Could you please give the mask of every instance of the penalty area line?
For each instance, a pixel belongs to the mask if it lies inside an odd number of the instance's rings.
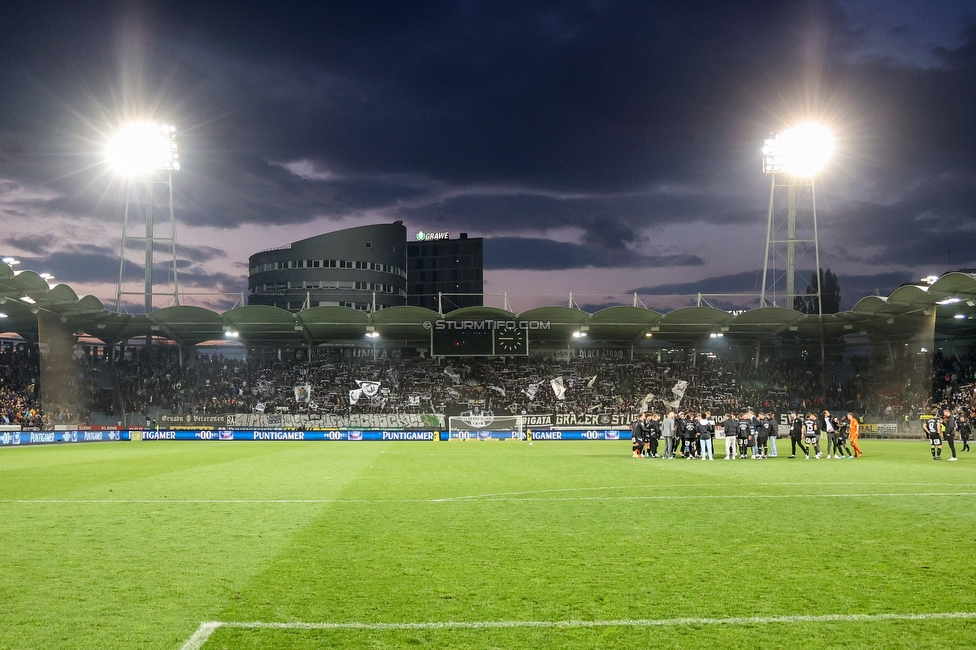
[[[938,613],[829,614],[821,615],[792,615],[760,617],[642,619],[537,621],[458,621],[405,623],[319,622],[203,622],[189,639],[182,645],[180,650],[200,650],[213,633],[221,627],[239,629],[337,630],[393,631],[404,630],[454,630],[477,629],[634,627],[654,627],[708,625],[750,625],[845,622],[912,621],[976,619],[976,612],[944,612]]]

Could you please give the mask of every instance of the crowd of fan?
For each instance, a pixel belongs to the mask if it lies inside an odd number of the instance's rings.
[[[374,359],[364,351],[317,351],[311,361],[300,353],[287,359],[247,360],[202,354],[181,360],[178,350],[167,345],[131,349],[112,366],[104,355],[83,355],[60,368],[48,367],[46,393],[62,399],[63,405],[48,400],[47,424],[85,421],[90,411],[113,415],[119,402],[128,414],[251,413],[255,412],[326,413],[446,413],[474,402],[494,411],[518,414],[579,413],[634,413],[644,410],[663,410],[680,401],[681,408],[722,413],[749,407],[767,412],[818,411],[827,407],[890,420],[915,417],[930,409],[930,385],[942,403],[973,405],[976,356],[960,359],[935,355],[933,372],[915,356],[879,360],[854,357],[848,360],[849,378],[827,377],[829,389],[822,394],[820,357],[769,358],[760,363],[676,354],[635,358],[515,357],[505,358],[433,359],[422,355]],[[39,357],[34,346],[21,346],[0,351],[0,420],[30,425],[42,418],[37,398]],[[349,391],[361,390],[354,404]]]
[[[24,426],[39,426],[43,417],[38,405],[36,389],[39,372],[37,349],[24,345],[19,347],[5,346],[0,350],[0,424],[16,424]]]
[[[826,406],[893,419],[911,411],[921,411],[926,405],[920,386],[930,380],[912,356],[893,363],[854,358],[852,378],[840,382],[831,374],[826,399],[820,396],[820,358],[797,357],[751,361],[729,361],[706,355],[675,355],[659,360],[656,355],[632,360],[621,358],[549,358],[542,356],[501,358],[437,359],[422,356],[376,359],[334,351],[309,359],[242,360],[202,354],[182,364],[175,350],[162,346],[141,350],[115,365],[125,411],[138,414],[159,410],[176,414],[237,412],[388,413],[450,412],[453,405],[480,403],[489,409],[519,414],[632,412],[662,409],[679,398],[673,391],[678,382],[687,382],[680,406],[721,413],[746,406],[773,412],[819,410]],[[368,389],[352,404],[349,394],[368,382],[380,385],[374,394]],[[565,390],[560,397],[551,384],[557,378]]]

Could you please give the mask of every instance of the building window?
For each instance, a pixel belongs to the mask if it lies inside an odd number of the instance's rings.
[[[372,247],[372,243],[368,241],[366,243],[366,247],[367,249],[371,249]]]

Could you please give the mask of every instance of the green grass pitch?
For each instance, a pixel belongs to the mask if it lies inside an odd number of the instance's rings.
[[[629,442],[307,443],[174,442],[114,443],[0,450],[0,648],[181,649],[204,622],[363,623],[365,627],[325,629],[216,627],[199,646],[203,650],[231,648],[507,648],[792,647],[959,648],[976,646],[976,618],[821,620],[767,620],[787,616],[976,613],[976,453],[955,463],[931,461],[926,443],[863,441],[864,457],[856,460],[632,460]],[[372,624],[528,622],[535,627],[379,627]],[[753,622],[707,622],[728,617],[759,617]],[[633,622],[696,619],[654,626]]]

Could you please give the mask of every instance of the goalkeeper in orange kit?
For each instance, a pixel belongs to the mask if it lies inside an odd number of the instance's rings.
[[[860,457],[862,453],[858,445],[859,433],[859,423],[852,413],[848,413],[847,416],[849,420],[849,440],[855,457]]]

